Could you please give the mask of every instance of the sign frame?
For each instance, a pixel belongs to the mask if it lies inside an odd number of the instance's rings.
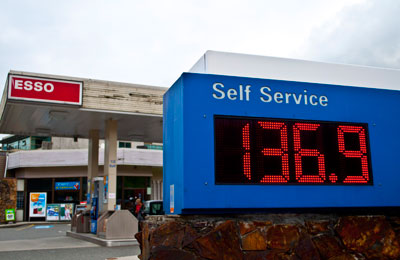
[[[174,212],[169,214],[206,214],[218,212],[245,212],[278,208],[295,209],[301,208],[400,207],[400,199],[396,194],[400,177],[394,173],[398,170],[396,155],[400,145],[400,121],[393,120],[400,112],[400,91],[380,89],[292,81],[190,73],[184,73],[164,95],[164,151],[163,155],[164,207],[170,210],[170,187],[174,184]],[[214,116],[223,116],[331,122],[358,123],[368,125],[368,129],[373,185],[317,185],[313,184],[291,185],[215,185]],[[299,97],[307,96],[307,102]]]
[[[74,210],[75,204],[73,203],[60,203],[59,206],[60,207],[59,218],[60,221],[71,221],[72,217],[74,214]]]
[[[80,182],[78,181],[70,181],[68,182],[55,182],[55,186],[54,187],[55,191],[69,190],[70,191],[79,191],[80,189]],[[77,184],[77,188],[76,186]]]
[[[238,117],[214,115],[214,121],[215,185],[222,185],[368,185],[373,185],[373,179],[371,163],[368,130],[368,125],[350,122],[316,121],[293,119]],[[244,145],[245,137],[243,133],[246,124],[246,149]],[[240,142],[231,142],[236,137]],[[366,164],[363,168],[361,164],[362,160]],[[245,150],[246,158],[244,158],[243,149]],[[338,145],[340,139],[343,145]],[[246,171],[243,167],[246,162]],[[261,150],[256,151],[255,146]],[[236,160],[231,160],[233,155]]]
[[[46,211],[46,221],[59,221],[60,219],[60,204],[47,204]],[[53,214],[49,214],[50,209],[56,209],[58,210],[54,210],[54,216]]]
[[[47,205],[47,192],[30,192],[29,195],[29,218],[36,217],[46,217]],[[35,214],[34,211],[35,203],[38,203],[39,203],[39,199],[41,203],[36,205],[38,209],[42,208],[42,214]],[[37,194],[38,199],[37,202],[36,201],[32,201],[32,195],[36,194],[35,195]],[[42,198],[41,200],[41,196],[43,195],[44,198],[43,200]]]
[[[5,218],[6,222],[15,221],[16,219],[16,212],[14,208],[10,209],[5,209]],[[12,216],[12,218],[9,218],[9,216]]]
[[[84,85],[83,81],[71,80],[63,80],[51,78],[42,77],[38,76],[32,76],[12,74],[8,74],[7,95],[7,99],[9,100],[35,102],[54,104],[60,104],[78,106],[82,106],[83,98],[83,85]],[[36,80],[43,81],[53,82],[58,83],[75,84],[79,86],[79,100],[80,101],[76,102],[57,100],[52,100],[48,99],[36,98],[18,97],[12,96],[12,86],[13,78],[19,78]]]

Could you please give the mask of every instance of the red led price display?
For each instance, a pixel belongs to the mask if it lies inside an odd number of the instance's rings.
[[[216,184],[337,184],[343,185],[348,184],[373,184],[368,139],[368,125],[361,123],[328,122],[261,118],[244,118],[216,116],[214,120],[215,134],[215,178]]]

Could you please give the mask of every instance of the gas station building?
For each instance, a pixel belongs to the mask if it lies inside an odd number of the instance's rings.
[[[47,203],[78,203],[85,200],[92,179],[96,177],[104,177],[104,182],[108,184],[107,201],[103,206],[103,210],[114,210],[117,204],[126,209],[130,197],[141,196],[145,200],[162,200],[162,98],[166,88],[79,78],[14,71],[9,72],[0,106],[0,132],[14,135],[2,140],[3,150],[14,149],[6,156],[6,170],[3,177],[17,178],[18,195],[17,220],[28,220],[29,192],[47,192]],[[75,189],[57,189],[57,184],[75,184]]]

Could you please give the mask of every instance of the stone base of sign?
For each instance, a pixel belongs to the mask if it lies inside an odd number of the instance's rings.
[[[135,235],[142,249],[139,258],[143,260],[152,259],[250,259],[327,259],[331,260],[364,259],[400,259],[400,216],[366,215],[359,216],[319,214],[264,214],[262,215],[219,216],[150,216],[141,225],[142,231]]]
[[[6,223],[5,212],[6,209],[15,209],[17,204],[17,179],[0,179],[0,223]]]

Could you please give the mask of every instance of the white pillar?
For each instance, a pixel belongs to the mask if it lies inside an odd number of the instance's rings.
[[[162,198],[162,184],[163,172],[161,167],[153,167],[152,170],[152,199],[157,200],[161,200]]]
[[[154,200],[162,200],[162,180],[158,179],[156,180],[152,180],[152,197],[150,197]]]
[[[162,181],[158,180],[156,181],[157,183],[157,198],[155,199],[160,200],[160,182]]]
[[[163,200],[163,180],[161,180],[159,186],[160,186],[159,191],[160,189],[159,199],[162,200]]]
[[[106,121],[105,133],[104,166],[104,174],[105,182],[107,179],[107,186],[108,184],[107,192],[104,196],[105,202],[103,206],[103,211],[108,210],[114,210],[116,203],[116,197],[117,175],[117,121],[110,119]]]

